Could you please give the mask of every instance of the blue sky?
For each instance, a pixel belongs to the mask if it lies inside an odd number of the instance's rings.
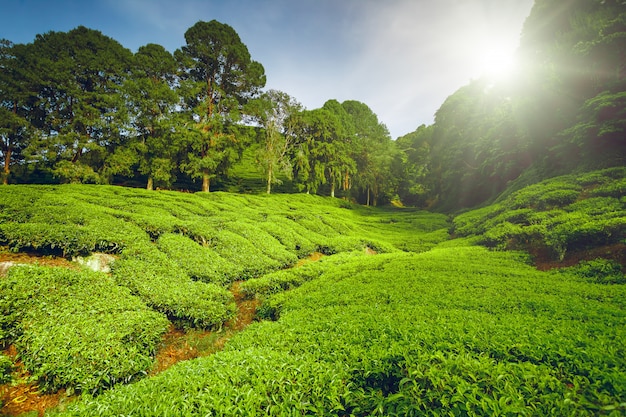
[[[264,65],[267,77],[267,88],[279,89],[291,95],[309,109],[320,108],[327,99],[362,101],[369,106],[388,127],[393,138],[409,133],[422,124],[431,124],[436,111],[448,96],[471,80],[506,63],[517,47],[522,26],[534,0],[0,0],[0,37],[18,43],[30,43],[37,34],[53,31],[68,31],[80,25],[101,31],[134,52],[141,45],[156,42],[172,52],[185,44],[184,32],[199,20],[208,21],[214,19],[232,26],[247,46],[253,59]]]

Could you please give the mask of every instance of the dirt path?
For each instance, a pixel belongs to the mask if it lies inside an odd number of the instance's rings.
[[[236,317],[226,323],[220,331],[213,331],[191,330],[186,331],[170,326],[169,332],[164,335],[161,349],[157,352],[154,365],[148,375],[155,375],[167,369],[178,362],[212,354],[222,349],[227,341],[235,334],[242,330],[254,321],[255,316],[259,301],[255,299],[246,299],[240,291],[241,280],[232,284],[230,291],[234,294],[237,310]]]

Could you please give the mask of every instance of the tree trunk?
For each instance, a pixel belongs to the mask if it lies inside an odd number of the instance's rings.
[[[367,201],[366,205],[369,206],[370,206],[370,189],[371,188],[367,187]]]
[[[209,173],[205,171],[203,174],[202,191],[205,192],[209,192],[210,190],[209,188],[210,184],[210,180]]]
[[[148,178],[146,189],[152,191],[153,189],[153,179],[150,175]]]
[[[331,197],[335,198],[335,186],[334,182],[332,183],[331,184]]]
[[[8,179],[10,172],[10,163],[12,151],[10,146],[6,152],[4,164],[4,168],[3,185],[8,185]]]
[[[267,185],[267,194],[270,194],[271,192],[271,182],[273,174],[273,168],[271,163],[270,163],[268,168]]]

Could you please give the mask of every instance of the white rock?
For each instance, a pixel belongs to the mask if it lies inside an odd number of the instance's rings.
[[[72,260],[94,271],[101,272],[109,273],[111,271],[110,267],[111,263],[115,262],[116,257],[112,255],[103,253],[94,253],[87,258],[79,257],[74,257]]]

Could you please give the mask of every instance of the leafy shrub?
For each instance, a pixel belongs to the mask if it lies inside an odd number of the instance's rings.
[[[276,215],[271,215],[267,217],[266,221],[258,223],[258,227],[277,239],[286,249],[296,254],[297,256],[302,257],[314,252],[316,249],[316,244],[315,244],[303,234],[296,231],[294,227],[294,222],[284,217]]]
[[[512,252],[496,252],[477,247],[454,247],[417,254],[397,253],[372,256],[345,256],[343,263],[334,263],[331,256],[317,263],[320,274],[293,291],[279,293],[267,298],[259,311],[277,321],[256,323],[232,338],[221,353],[177,366],[153,378],[107,392],[96,398],[85,397],[70,406],[62,415],[253,415],[379,415],[396,416],[419,415],[574,415],[623,414],[626,329],[622,325],[626,315],[626,287],[593,285],[565,273],[555,280],[555,273],[541,272],[526,263],[528,257]]]
[[[251,348],[240,351],[220,352],[212,356],[182,363],[176,367],[176,375],[166,372],[151,378],[149,384],[144,381],[109,392],[105,403],[102,397],[85,399],[81,402],[72,403],[61,415],[70,416],[93,415],[96,409],[99,416],[118,416],[127,414],[130,408],[139,415],[172,416],[218,415],[223,416],[259,416],[263,415],[280,416],[296,416],[311,415],[322,416],[341,415],[344,409],[343,402],[348,390],[343,380],[345,373],[330,363],[320,363],[305,355],[292,355],[282,352],[275,352],[267,348]]]
[[[494,205],[461,214],[454,219],[454,231],[461,236],[480,236],[481,244],[501,249],[533,248],[547,248],[551,250],[555,258],[562,260],[568,251],[587,248],[617,242],[626,231],[626,204],[624,199],[603,190],[618,189],[623,179],[617,179],[619,175],[625,174],[626,170],[605,170],[581,175],[560,177],[527,187],[516,192]],[[583,191],[581,184],[591,187],[589,192]],[[593,188],[596,184],[600,184],[598,188]],[[589,194],[591,198],[583,198]]]
[[[233,317],[235,310],[233,296],[224,288],[216,284],[194,281],[172,260],[156,249],[148,248],[139,253],[127,252],[112,265],[112,273],[117,283],[127,287],[147,304],[158,311],[164,313],[172,320],[183,326],[189,326],[203,328],[221,327],[223,323]]]
[[[580,193],[579,190],[564,189],[560,189],[547,192],[538,197],[536,201],[537,207],[540,209],[546,209],[552,207],[562,207],[572,203],[577,199]]]
[[[620,264],[614,261],[600,258],[589,261],[582,261],[577,266],[570,268],[573,273],[592,282],[603,284],[625,284],[626,280]]]
[[[13,370],[13,363],[11,359],[7,356],[0,354],[0,384],[6,384],[12,380],[11,374]]]
[[[315,262],[308,262],[301,266],[289,269],[272,272],[264,275],[258,278],[254,278],[241,283],[240,288],[241,292],[248,297],[255,296],[259,296],[263,298],[273,294],[298,287],[307,282],[318,278],[324,270],[330,268],[330,265],[338,266],[366,256],[363,251],[357,251],[338,254],[328,257],[323,258]]]
[[[613,215],[616,216],[623,216],[624,204],[614,197],[593,197],[579,201],[578,201],[564,208],[569,212],[580,212],[590,216],[601,216],[605,217]]]
[[[283,266],[280,262],[271,258],[263,253],[259,248],[255,246],[245,238],[235,233],[228,230],[222,230],[215,235],[215,239],[212,248],[221,256],[238,265],[242,268],[242,272],[241,279],[246,279],[260,275]]]
[[[65,387],[71,390],[96,392],[120,382],[126,382],[143,375],[152,364],[152,356],[168,324],[165,317],[149,309],[125,288],[117,286],[107,275],[95,272],[28,266],[15,266],[9,270],[8,276],[0,282],[0,310],[5,318],[4,325],[16,346],[24,365],[39,382],[43,389],[51,391]]]
[[[563,176],[543,181],[524,188],[510,195],[503,203],[509,207],[514,209],[525,208],[533,208],[541,210],[546,209],[552,206],[559,207],[573,202],[582,190],[582,187],[576,183],[574,176]]]
[[[591,195],[601,197],[603,196],[607,197],[611,197],[620,198],[626,194],[626,178],[621,178],[621,179],[602,185],[596,188],[591,191]]]
[[[294,264],[298,259],[294,252],[288,250],[274,237],[260,228],[250,223],[242,221],[228,223],[228,230],[238,234],[244,238],[250,243],[259,251],[279,263],[279,268],[285,267]]]
[[[96,242],[80,229],[71,225],[52,227],[46,223],[20,223],[8,222],[0,225],[0,242],[16,252],[22,250],[26,250],[39,251],[46,254],[58,254],[64,256],[83,255],[91,252],[96,247]]]
[[[519,239],[523,234],[523,229],[519,225],[508,222],[504,222],[499,224],[498,224],[484,233],[482,242],[487,246],[502,249],[506,249],[509,241]]]
[[[179,234],[165,233],[159,237],[157,244],[158,248],[162,251],[181,268],[193,279],[223,285],[230,283],[237,278],[241,270],[231,262],[220,256],[212,249],[208,247],[202,246],[189,238]]]

